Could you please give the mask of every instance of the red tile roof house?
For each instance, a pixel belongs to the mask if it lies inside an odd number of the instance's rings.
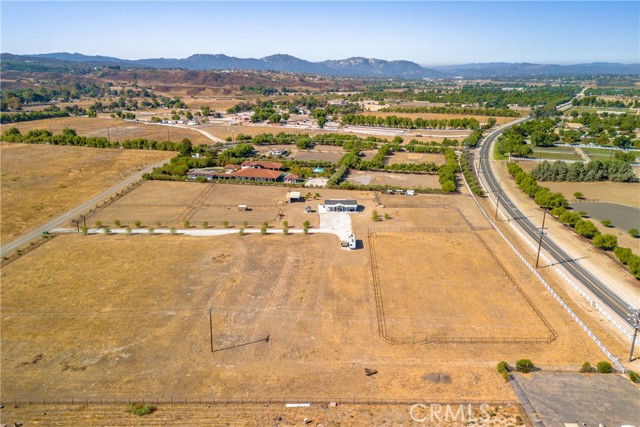
[[[243,169],[251,168],[260,169],[278,170],[282,170],[283,165],[282,163],[266,161],[247,161],[241,164]]]

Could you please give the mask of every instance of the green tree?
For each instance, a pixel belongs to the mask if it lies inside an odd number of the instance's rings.
[[[603,361],[596,363],[596,371],[599,373],[612,373],[613,371],[612,365],[609,362]]]
[[[183,222],[183,227],[185,228],[189,228],[190,224],[190,222],[189,221],[185,219]]]
[[[114,225],[117,227],[120,227],[121,225],[121,223],[119,219],[115,219],[114,221]]]
[[[136,228],[140,228],[141,226],[141,222],[140,220],[136,220],[135,219],[134,224]]]
[[[599,234],[594,237],[592,242],[594,246],[606,250],[610,250],[614,249],[617,245],[617,237],[613,235],[607,234]]]
[[[592,367],[588,361],[585,361],[582,365],[579,371],[581,373],[589,373],[593,372],[593,368]]]
[[[305,235],[308,234],[309,230],[310,224],[308,220],[305,220],[303,223],[303,231]]]
[[[227,229],[228,227],[229,229],[229,222],[226,220],[225,220],[221,223],[223,224],[223,228]]]
[[[209,225],[208,221],[203,221],[202,223],[202,227],[203,229],[207,229]]]
[[[518,372],[527,373],[533,371],[535,367],[531,360],[527,359],[521,359],[516,362],[516,371]]]
[[[268,231],[268,222],[266,221],[264,221],[261,226],[261,233],[262,235],[266,235]]]
[[[575,227],[575,231],[580,235],[584,237],[591,238],[599,234],[600,234],[597,228],[591,221],[581,219],[576,222]]]
[[[180,143],[178,148],[181,156],[186,157],[191,155],[193,150],[192,144],[190,140],[186,138],[184,138]]]

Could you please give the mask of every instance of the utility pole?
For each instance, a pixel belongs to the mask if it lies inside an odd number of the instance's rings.
[[[537,253],[536,264],[535,268],[537,269],[539,264],[539,260],[541,249],[542,239],[543,241],[544,229],[545,220],[546,218],[547,208],[545,208],[543,215],[542,225],[540,229],[540,233],[539,244]]]
[[[502,190],[498,190],[497,192],[496,190],[496,208],[494,220],[496,220],[497,222],[499,206],[500,202],[500,191]],[[497,187],[501,188],[501,180],[499,182],[499,186]]]
[[[629,363],[633,361],[633,355],[635,344],[636,339],[638,334],[638,330],[640,326],[640,309],[634,309],[631,307],[628,308],[631,310],[629,320],[633,321],[634,333],[632,341],[629,359]]]
[[[214,350],[213,345],[212,324],[212,310],[210,307],[209,311],[209,315],[210,331],[210,345],[211,351],[213,354]]]

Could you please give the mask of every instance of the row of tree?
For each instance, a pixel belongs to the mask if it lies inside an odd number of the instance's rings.
[[[39,120],[51,118],[64,117],[70,116],[68,112],[64,110],[52,109],[53,110],[36,111],[32,111],[13,113],[0,113],[0,124],[14,123],[26,121]]]
[[[601,161],[597,160],[591,161],[585,164],[581,162],[568,163],[561,161],[550,162],[544,161],[536,165],[531,171],[531,175],[536,179],[540,181],[562,181],[581,182],[602,181],[625,182],[637,182],[638,180],[630,164],[624,161],[615,159]]]
[[[434,119],[425,119],[419,118],[413,119],[406,117],[398,117],[394,115],[390,115],[385,117],[381,117],[372,115],[362,115],[346,114],[342,116],[341,120],[344,125],[350,125],[412,129],[477,129],[479,125],[478,121],[474,118]]]
[[[503,117],[517,117],[521,114],[516,111],[506,108],[491,108],[469,107],[436,106],[426,107],[405,107],[393,106],[391,107],[383,108],[378,111],[384,112],[415,113],[453,114],[476,115]]]
[[[567,207],[568,203],[561,193],[551,193],[547,188],[538,186],[537,182],[533,176],[525,172],[520,166],[513,162],[508,165],[509,172],[514,177],[516,182],[523,191],[534,199],[539,206],[551,209],[551,214],[554,216],[562,223],[573,228],[576,233],[586,238],[591,239],[594,246],[605,250],[614,250],[615,254],[621,262],[629,267],[630,271],[636,278],[640,279],[640,257],[632,253],[630,249],[617,247],[617,236],[609,234],[602,234],[592,222],[584,219],[580,213],[568,210]]]
[[[626,101],[621,99],[609,100],[597,97],[598,96],[586,96],[579,99],[575,97],[572,101],[572,106],[586,106],[597,107],[620,108],[636,108],[640,106],[640,100],[630,100]]]

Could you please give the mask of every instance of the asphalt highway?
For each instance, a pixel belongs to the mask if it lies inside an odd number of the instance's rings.
[[[632,324],[628,317],[630,304],[621,298],[580,264],[574,260],[548,237],[544,237],[542,247],[556,262],[561,262],[568,273],[585,287],[599,300],[628,324]],[[499,196],[500,209],[516,222],[527,235],[537,242],[540,238],[539,229],[540,224],[535,225],[519,211],[503,191],[491,167],[492,146],[499,135],[510,126],[495,131],[483,139],[479,152],[479,160],[482,173],[487,190],[491,193]],[[524,120],[520,120],[511,124],[513,125]]]

